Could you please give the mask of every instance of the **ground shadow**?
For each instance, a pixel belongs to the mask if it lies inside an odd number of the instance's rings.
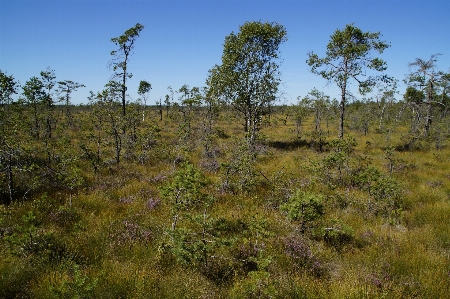
[[[296,150],[303,147],[310,147],[310,143],[308,141],[299,139],[298,140],[286,141],[271,141],[267,142],[267,146],[281,150],[287,151],[291,151]]]

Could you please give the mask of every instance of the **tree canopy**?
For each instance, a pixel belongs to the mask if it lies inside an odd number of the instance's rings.
[[[364,94],[370,92],[375,85],[381,81],[388,83],[392,80],[386,75],[371,76],[366,73],[370,70],[382,72],[388,68],[386,62],[377,57],[372,57],[373,53],[381,53],[390,46],[387,42],[380,40],[381,35],[380,32],[365,32],[351,24],[349,24],[342,30],[337,29],[331,36],[327,48],[325,57],[321,58],[316,54],[312,52],[308,53],[307,63],[311,68],[311,72],[321,76],[330,82],[334,82],[341,90],[341,98],[340,107],[341,108],[339,137],[343,139],[344,127],[344,115],[345,105],[349,91],[348,87],[350,78],[357,82],[359,93]]]
[[[285,27],[277,23],[254,21],[243,24],[237,34],[233,32],[225,38],[221,66],[216,66],[210,74],[210,86],[215,94],[224,98],[231,102],[236,109],[245,116],[245,130],[248,134],[248,140],[253,141],[256,136],[261,117],[269,106],[276,98],[278,87],[281,81],[279,69],[280,55],[279,46],[288,39]]]
[[[126,113],[126,107],[125,109],[126,101],[126,82],[128,78],[131,78],[132,74],[128,72],[127,68],[128,64],[129,58],[134,47],[134,44],[141,31],[143,30],[144,26],[138,23],[135,26],[125,31],[125,33],[120,36],[115,38],[111,38],[111,42],[113,42],[119,49],[111,51],[111,55],[115,57],[113,59],[110,63],[114,71],[113,78],[117,78],[121,81],[122,87],[121,94],[122,92],[122,112],[124,116]]]

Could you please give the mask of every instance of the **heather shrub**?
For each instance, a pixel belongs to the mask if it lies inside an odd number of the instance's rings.
[[[323,277],[326,273],[326,269],[323,262],[313,254],[309,244],[308,240],[302,236],[292,236],[284,239],[285,253],[292,261],[294,265],[294,268],[296,271],[305,270],[312,275],[316,277]]]

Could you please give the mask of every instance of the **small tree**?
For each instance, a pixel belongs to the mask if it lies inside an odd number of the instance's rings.
[[[325,144],[326,139],[325,132],[322,128],[322,123],[326,116],[326,114],[330,104],[329,96],[328,96],[314,88],[314,89],[310,91],[304,100],[309,103],[314,112],[314,130],[311,134],[311,143],[316,144],[321,152],[323,151],[323,147]]]
[[[437,102],[434,99],[435,93],[435,89],[438,84],[439,78],[441,74],[436,71],[436,64],[438,54],[433,54],[428,61],[423,60],[418,58],[413,62],[408,64],[411,67],[416,69],[409,74],[408,74],[405,82],[411,86],[418,88],[425,91],[426,96],[427,100],[427,108],[425,124],[424,131],[426,138],[429,134],[430,128],[432,121],[432,105]]]
[[[450,97],[448,94],[448,90],[450,90],[450,73],[443,73],[441,77],[440,87],[442,88],[440,103],[441,111],[441,118],[443,118],[447,116],[449,108],[450,108]]]
[[[58,92],[65,95],[62,98],[64,102],[65,106],[65,110],[67,121],[69,125],[72,124],[72,116],[69,109],[71,104],[70,100],[72,92],[77,90],[78,88],[85,87],[85,85],[70,80],[66,80],[57,82],[58,84]]]
[[[299,221],[301,225],[301,233],[304,234],[309,223],[319,218],[324,214],[323,197],[310,192],[305,192],[300,190],[296,190],[296,191],[290,198],[288,202],[280,207],[282,211],[286,212],[289,219],[293,221]]]
[[[138,93],[142,98],[144,102],[142,114],[142,121],[145,121],[145,112],[146,104],[150,91],[152,88],[151,84],[148,82],[144,80],[142,80],[139,85],[138,92]]]
[[[53,93],[53,89],[56,84],[56,76],[53,69],[52,71],[49,66],[46,70],[40,73],[41,78],[41,82],[43,83],[45,95],[43,98],[43,104],[45,108],[44,112],[45,118],[45,127],[46,125],[45,137],[46,141],[52,137],[52,127],[53,117],[52,112],[54,105]]]
[[[411,86],[408,86],[405,93],[404,92],[403,98],[405,101],[407,106],[412,110],[411,129],[411,133],[414,134],[417,132],[419,123],[420,123],[421,117],[421,113],[420,108],[425,98],[425,95],[423,91],[415,88]]]
[[[396,89],[397,88],[396,84],[397,80],[396,82],[395,80],[394,85],[392,88],[388,88],[384,86],[381,86],[376,97],[376,102],[378,107],[379,113],[379,123],[378,130],[381,132],[383,129],[383,123],[385,119],[389,119],[389,107],[392,107],[394,102],[396,101],[395,96],[397,92]]]
[[[296,129],[297,139],[300,139],[301,137],[300,135],[302,131],[302,125],[309,115],[311,111],[311,103],[310,99],[306,97],[301,99],[300,95],[297,99],[298,99],[298,104],[294,106],[293,105],[294,112],[294,116]]]
[[[30,126],[31,128],[31,135],[37,139],[41,138],[40,137],[40,126],[39,124],[41,116],[40,115],[40,107],[45,96],[44,88],[44,84],[38,77],[33,77],[29,80],[28,80],[22,88],[23,90],[23,94],[26,105],[32,107],[32,118]]]
[[[170,94],[166,94],[164,104],[165,102],[166,108],[166,116],[170,115],[169,114],[169,109],[171,105],[171,103],[174,103],[174,99],[173,98],[174,92],[172,87],[170,85],[167,89]]]
[[[170,102],[171,104],[170,99],[170,97],[167,93],[165,96],[164,104],[165,102],[166,112],[166,116],[170,115],[169,114]]]
[[[208,163],[212,166],[216,165],[215,156],[215,152],[213,148],[215,134],[214,133],[214,124],[218,117],[220,108],[220,104],[219,99],[215,97],[211,85],[210,87],[211,70],[210,75],[206,83],[207,87],[203,88],[202,92],[203,94],[203,105],[205,106],[202,113],[203,117],[202,128],[203,128],[201,138],[204,149],[204,154],[205,158],[210,160]]]
[[[375,76],[367,76],[367,70],[373,70],[379,72],[385,71],[387,68],[386,62],[376,57],[372,57],[373,52],[381,53],[390,46],[384,41],[380,40],[380,33],[363,32],[358,28],[351,24],[346,26],[343,30],[337,30],[331,35],[331,39],[327,46],[326,57],[321,58],[316,54],[312,52],[308,53],[307,63],[311,68],[311,72],[321,76],[330,82],[335,82],[341,91],[340,112],[339,137],[342,139],[344,135],[344,117],[345,107],[349,93],[349,85],[351,79],[356,80],[359,91],[362,95],[370,92],[377,82],[382,81],[389,83],[392,79],[385,75]]]
[[[99,123],[99,128],[105,130],[113,139],[115,158],[116,163],[119,164],[122,150],[122,139],[123,137],[122,130],[125,126],[124,124],[125,118],[119,114],[120,105],[119,101],[121,88],[120,83],[113,81],[109,81],[105,86],[104,90],[95,94],[91,94],[90,100],[93,107],[91,110],[94,117]]]
[[[279,69],[279,46],[287,40],[285,27],[277,23],[247,22],[240,27],[239,34],[232,33],[225,38],[222,60],[222,65],[216,66],[211,78],[211,85],[217,96],[221,96],[229,100],[233,105],[245,118],[244,128],[247,135],[247,140],[250,144],[254,142],[259,129],[262,116],[266,113],[271,103],[275,101],[281,79]]]
[[[202,202],[205,197],[205,195],[202,190],[206,183],[204,176],[199,170],[189,163],[184,163],[181,170],[176,172],[173,182],[165,186],[162,190],[163,195],[169,200],[172,207],[172,221],[171,230],[173,231],[177,228],[177,224],[180,216],[191,208]]]
[[[134,44],[137,38],[144,27],[144,26],[138,23],[135,26],[125,31],[123,35],[115,38],[111,38],[111,42],[113,42],[119,49],[111,51],[111,55],[115,57],[113,59],[110,63],[110,66],[112,66],[114,72],[113,77],[119,79],[121,83],[122,107],[122,113],[124,117],[126,114],[126,92],[127,88],[126,85],[127,79],[132,77],[132,74],[128,72],[128,69],[127,69],[130,56],[134,47]]]

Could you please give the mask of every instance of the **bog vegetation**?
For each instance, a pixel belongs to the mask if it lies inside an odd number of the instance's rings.
[[[0,140],[0,298],[445,298],[450,292],[450,122],[449,75],[438,70],[438,55],[412,62],[406,90],[398,92],[394,79],[383,74],[388,65],[372,52],[380,54],[387,46],[378,33],[365,33],[351,25],[331,36],[328,58],[321,58],[310,52],[308,61],[312,71],[337,84],[343,90],[339,102],[315,88],[294,105],[276,104],[279,83],[279,45],[287,40],[285,27],[275,23],[248,22],[225,39],[222,64],[211,69],[204,88],[183,86],[178,89],[169,88],[165,101],[152,107],[146,104],[152,85],[143,79],[139,88],[140,99],[124,101],[129,71],[126,67],[130,52],[143,26],[139,24],[112,41],[121,48],[113,53],[114,75],[103,91],[91,92],[88,104],[75,106],[70,101],[73,93],[84,85],[70,80],[58,81],[55,72],[49,68],[20,86],[13,76],[1,71]],[[354,78],[360,88],[361,95],[351,95],[346,85]],[[380,74],[362,78],[372,69]]]

